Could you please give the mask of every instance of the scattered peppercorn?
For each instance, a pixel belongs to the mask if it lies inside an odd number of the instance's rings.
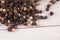
[[[41,14],[40,19],[44,19],[44,18]]]
[[[47,19],[49,17],[45,16],[44,19]]]
[[[33,25],[37,25],[35,21],[31,24]]]
[[[55,4],[56,1],[55,0],[51,0],[50,3]]]
[[[49,4],[48,3],[47,8],[50,8],[51,5]]]
[[[53,16],[55,14],[52,12],[50,12],[50,15]]]
[[[39,13],[42,13],[44,11],[40,10]]]
[[[46,8],[46,11],[49,11],[49,8]]]
[[[55,0],[58,1],[60,0]]]

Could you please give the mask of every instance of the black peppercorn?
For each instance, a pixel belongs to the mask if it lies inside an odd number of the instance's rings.
[[[33,20],[32,25],[37,25],[35,21],[34,22]]]
[[[44,19],[47,19],[49,17],[45,16]]]
[[[49,4],[48,3],[47,8],[50,8],[51,5]]]
[[[58,1],[60,0],[55,0]]]
[[[55,4],[55,0],[51,0],[50,3]]]
[[[46,8],[46,11],[49,11],[49,8]]]
[[[50,15],[53,16],[55,14],[52,12],[50,12]]]
[[[15,31],[15,28],[11,27],[10,26],[7,30],[11,32]]]
[[[13,24],[14,25],[9,25],[11,26],[6,29],[11,32],[13,32],[15,31],[16,28],[17,30],[17,26]]]
[[[40,16],[40,19],[44,19],[44,17],[42,16]]]
[[[12,30],[12,28],[10,26],[7,30],[11,32]]]
[[[39,13],[42,13],[42,10],[40,10]]]
[[[27,25],[27,22],[22,23],[25,25]]]

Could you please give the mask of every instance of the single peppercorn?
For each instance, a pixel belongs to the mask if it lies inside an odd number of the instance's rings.
[[[42,13],[44,11],[40,10],[39,13]]]
[[[11,32],[15,31],[15,28],[11,27],[10,26],[7,30]]]
[[[38,24],[34,21],[33,20],[32,25],[36,25]]]
[[[58,1],[60,0],[55,0]]]
[[[45,16],[44,19],[47,19],[49,17]]]
[[[50,8],[52,6],[49,4],[48,3],[47,8]]]
[[[55,4],[57,2],[55,0],[51,0],[50,3]]]
[[[55,14],[52,12],[50,12],[50,15],[53,16]]]
[[[41,14],[40,19],[44,19],[44,18]]]
[[[49,8],[46,8],[46,11],[49,11]]]

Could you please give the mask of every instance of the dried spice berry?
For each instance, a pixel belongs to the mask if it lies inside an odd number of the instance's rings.
[[[53,16],[55,14],[52,12],[50,12],[50,15]]]
[[[46,8],[46,11],[49,11],[49,8]]]
[[[55,0],[58,1],[60,0]]]
[[[47,19],[49,17],[45,16],[44,19]]]
[[[48,3],[47,8],[50,8],[52,6],[49,4]]]
[[[42,13],[44,11],[40,10],[39,13]]]
[[[35,21],[31,24],[33,25],[37,25]]]
[[[15,28],[11,27],[10,26],[7,30],[11,32],[15,31]]]
[[[40,16],[40,19],[44,19],[44,17],[42,16]]]
[[[51,0],[50,3],[55,4],[56,1],[55,0]]]

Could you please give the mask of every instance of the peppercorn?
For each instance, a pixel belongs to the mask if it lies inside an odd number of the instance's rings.
[[[42,13],[42,10],[40,10],[39,13]]]
[[[22,23],[25,25],[27,25],[27,22]]]
[[[15,28],[11,27],[10,26],[7,30],[11,32],[14,32],[15,30]]]
[[[44,18],[41,14],[40,19],[44,19]]]
[[[55,0],[58,1],[60,0]]]
[[[55,0],[51,0],[50,3],[55,4]]]
[[[55,14],[52,12],[50,12],[50,16],[53,16]]]
[[[48,3],[47,8],[50,8],[51,5],[49,4]]]
[[[46,8],[46,11],[49,11],[49,8]]]
[[[37,25],[35,21],[34,22],[33,20],[32,25]]]
[[[47,19],[49,17],[45,16],[44,19]]]

